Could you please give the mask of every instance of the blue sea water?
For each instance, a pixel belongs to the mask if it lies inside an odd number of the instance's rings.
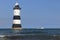
[[[25,29],[19,30],[7,29],[0,29],[0,40],[60,40],[60,29]]]

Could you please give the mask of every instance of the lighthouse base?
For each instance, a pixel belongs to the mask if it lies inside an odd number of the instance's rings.
[[[17,30],[22,30],[22,28],[18,28],[20,27],[16,28],[12,28],[12,29]]]

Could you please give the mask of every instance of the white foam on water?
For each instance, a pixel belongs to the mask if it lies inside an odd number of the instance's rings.
[[[0,37],[5,37],[5,35],[0,35]]]

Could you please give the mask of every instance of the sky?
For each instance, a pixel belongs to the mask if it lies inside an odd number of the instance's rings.
[[[21,12],[20,15],[21,13],[20,17],[21,15],[22,28],[42,28],[40,27],[49,28],[60,28],[60,0],[18,0],[18,2],[21,8]],[[13,10],[14,5],[15,7],[16,0],[0,0],[0,28],[12,28],[12,23],[13,25],[12,21],[13,23],[13,15],[14,17],[13,13],[14,15]]]

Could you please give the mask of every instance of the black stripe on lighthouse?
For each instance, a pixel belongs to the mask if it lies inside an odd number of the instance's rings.
[[[21,29],[21,24],[13,24],[12,28],[16,28],[20,27]]]
[[[13,19],[21,19],[20,16],[14,16]]]

